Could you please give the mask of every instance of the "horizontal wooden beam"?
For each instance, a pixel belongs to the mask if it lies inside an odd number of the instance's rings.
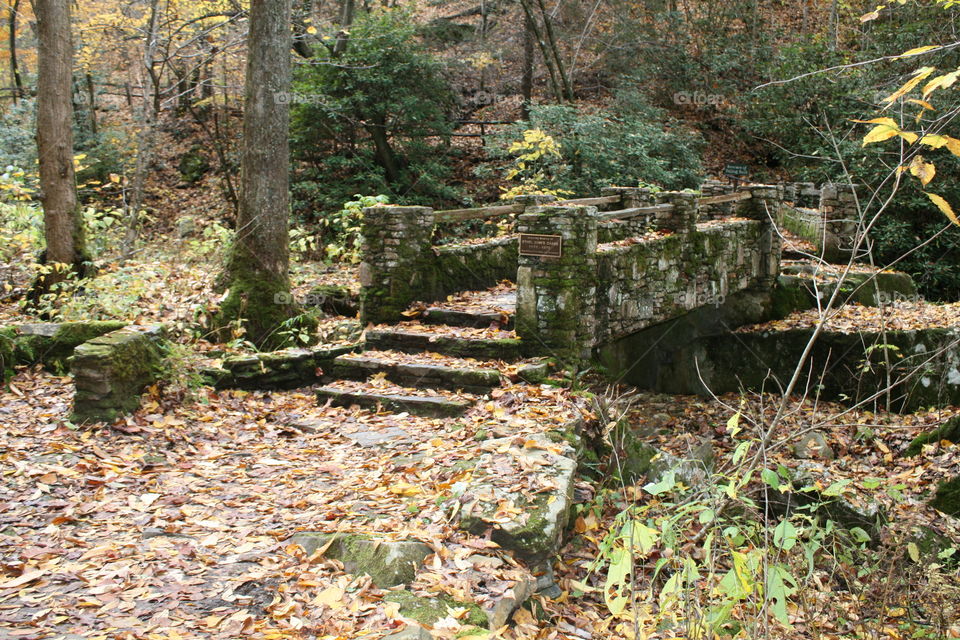
[[[640,207],[600,213],[598,217],[600,221],[621,220],[628,219],[639,215],[650,214],[655,214],[661,212],[668,212],[673,210],[674,204],[664,204]]]
[[[715,204],[720,204],[730,202],[734,202],[749,199],[753,196],[750,192],[743,191],[731,194],[727,194],[702,198],[698,201],[700,206]]]
[[[513,205],[506,205],[464,209],[448,210],[443,210],[435,212],[435,218],[437,222],[454,222],[493,217],[515,213],[522,213],[525,206],[518,204]]]
[[[610,204],[615,204],[621,202],[621,196],[619,195],[599,197],[575,199],[559,201],[555,203],[547,203],[547,206],[555,205],[562,206],[574,205],[587,206],[596,206]]]

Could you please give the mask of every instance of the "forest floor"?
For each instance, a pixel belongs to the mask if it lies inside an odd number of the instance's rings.
[[[0,393],[0,637],[38,639],[77,638],[381,638],[403,624],[397,610],[367,578],[350,576],[336,560],[306,557],[289,539],[296,531],[368,531],[426,542],[432,549],[413,586],[422,593],[494,597],[520,570],[512,557],[485,538],[467,535],[450,524],[450,491],[463,463],[482,452],[482,432],[527,438],[578,416],[597,417],[591,398],[608,392],[606,380],[592,375],[574,382],[573,387],[517,385],[496,390],[459,422],[318,405],[312,390],[236,391],[187,386],[182,375],[149,390],[141,410],[111,426],[78,427],[70,423],[71,379],[23,368]],[[761,545],[764,557],[790,568],[800,587],[786,606],[790,627],[772,621],[757,589],[730,600],[721,587],[742,548],[723,536],[731,529],[779,522],[762,507],[759,468],[738,490],[740,510],[711,521],[695,514],[722,510],[723,485],[652,491],[644,479],[618,480],[613,458],[582,465],[573,526],[553,566],[562,595],[517,612],[509,627],[491,632],[490,638],[696,638],[696,621],[729,605],[728,637],[825,638],[960,638],[957,569],[951,558],[915,560],[910,541],[918,529],[960,541],[957,522],[925,504],[938,481],[960,474],[960,447],[947,440],[929,444],[914,458],[901,455],[911,439],[955,415],[953,408],[899,416],[870,407],[853,410],[812,399],[791,399],[785,419],[765,450],[761,467],[813,474],[817,491],[832,491],[856,508],[882,509],[890,520],[870,542],[822,536],[812,521],[798,531],[796,546]],[[121,318],[138,324],[166,323],[186,351],[198,354],[175,365],[188,370],[215,348],[192,330],[219,299],[212,286],[222,245],[204,223],[184,238],[171,228],[129,263],[102,262],[100,275],[50,307],[60,321]],[[771,396],[731,395],[714,399],[638,394],[626,422],[662,451],[685,458],[709,443],[719,481],[744,473],[740,444],[760,441],[778,403]],[[613,613],[606,593],[615,549],[629,515],[672,535],[636,557],[631,604]],[[832,322],[842,330],[870,329],[882,319],[890,327],[957,326],[957,306],[920,303],[898,307],[881,319],[875,309],[846,306]],[[42,320],[17,306],[32,256],[26,251],[2,268],[9,285],[0,295],[0,325]],[[295,297],[322,283],[357,288],[357,268],[296,261],[292,273]],[[680,608],[662,600],[667,573],[679,571],[683,557],[700,562],[701,575]],[[509,286],[485,294],[453,296],[439,306],[455,310],[509,309]],[[819,432],[834,456],[799,458],[793,451],[799,437]],[[461,622],[455,615],[433,630],[436,637],[456,637]],[[770,329],[810,325],[809,314],[795,314]],[[320,324],[321,343],[325,331],[351,319],[331,316]],[[676,520],[680,505],[697,505],[694,518]],[[523,490],[524,473],[503,478]],[[738,434],[729,427],[734,415],[741,416]],[[611,433],[593,433],[613,445]]]

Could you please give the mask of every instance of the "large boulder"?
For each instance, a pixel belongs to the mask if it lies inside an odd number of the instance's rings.
[[[161,325],[148,327],[131,326],[97,337],[78,346],[69,360],[76,387],[72,420],[79,423],[103,421],[112,422],[122,415],[136,410],[139,406],[142,391],[159,378],[164,355],[163,342],[164,332]]]

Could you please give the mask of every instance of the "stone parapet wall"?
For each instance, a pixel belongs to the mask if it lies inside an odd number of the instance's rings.
[[[475,244],[433,247],[432,240],[436,219],[433,209],[425,207],[391,207],[364,208],[363,241],[363,261],[360,268],[361,291],[360,295],[361,319],[364,323],[388,323],[402,319],[402,312],[416,301],[430,302],[440,300],[457,291],[489,288],[506,279],[512,280],[516,277],[518,241],[516,237],[502,237]]]
[[[755,286],[764,272],[762,246],[763,225],[759,221],[743,220],[721,224],[709,222],[699,225],[694,233],[686,235],[677,234],[629,246],[604,249],[597,254],[597,294],[595,304],[596,328],[595,345],[604,344],[673,318],[699,307],[722,304],[729,295]]]
[[[674,206],[656,213],[651,223],[669,235],[625,245],[598,246],[597,211],[591,207],[543,207],[531,210],[519,218],[519,232],[562,236],[564,256],[557,258],[520,256],[516,329],[524,340],[560,357],[575,360],[588,358],[595,348],[709,304],[721,305],[728,295],[747,290],[771,291],[778,277],[782,243],[777,228],[782,222],[782,187],[757,185],[748,187],[752,196],[737,208],[739,219],[699,222],[698,195],[686,192],[664,192],[657,198]]]
[[[822,188],[819,206],[823,219],[823,244],[821,251],[824,260],[831,263],[845,263],[853,256],[852,252],[855,242],[860,218],[855,185],[847,184],[825,184]]]

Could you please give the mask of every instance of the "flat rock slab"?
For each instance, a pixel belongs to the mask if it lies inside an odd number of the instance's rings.
[[[341,534],[303,532],[292,535],[291,542],[300,545],[309,556],[323,549],[323,556],[342,562],[346,571],[354,575],[365,574],[370,576],[375,585],[381,588],[389,588],[412,581],[425,558],[433,552],[430,547],[421,542],[412,540],[393,541],[375,537],[355,534]]]
[[[351,433],[340,432],[342,435],[356,444],[362,447],[373,447],[400,440],[407,440],[411,437],[408,432],[398,427],[389,427],[381,430],[363,430]]]
[[[367,331],[365,337],[367,349],[394,350],[410,353],[429,351],[457,357],[469,357],[481,359],[516,360],[522,358],[522,341],[518,338],[490,339],[462,338],[454,336],[425,334],[399,330],[379,329]]]
[[[537,436],[525,441],[514,438],[504,438],[489,440],[482,445],[487,452],[480,457],[473,475],[478,479],[467,487],[460,499],[465,506],[461,510],[460,527],[475,535],[485,535],[489,530],[492,540],[530,565],[541,562],[558,551],[570,515],[577,464],[575,451],[566,443],[555,443],[545,436]],[[494,481],[515,466],[517,462],[539,489],[535,494],[525,494],[506,489]],[[512,503],[512,509],[504,512],[501,506]]]
[[[429,417],[457,417],[462,415],[472,406],[472,402],[441,397],[350,392],[328,387],[321,387],[316,390],[318,401],[322,404],[329,401],[334,406],[344,406],[348,407],[354,405],[369,409],[380,407],[385,410],[396,413],[409,413],[415,415]]]
[[[361,355],[345,355],[337,358],[334,362],[333,373],[336,378],[363,380],[377,373],[384,373],[386,379],[405,386],[453,389],[460,389],[472,393],[486,393],[492,388],[500,385],[500,373],[493,369],[466,369],[425,363],[421,364],[397,363]]]

